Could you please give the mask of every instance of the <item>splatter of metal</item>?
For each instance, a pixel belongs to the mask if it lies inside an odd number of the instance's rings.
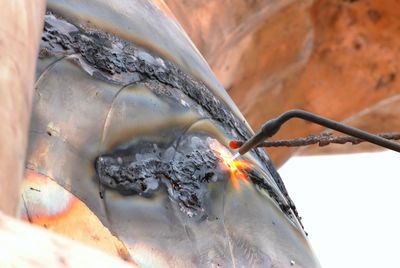
[[[116,36],[93,29],[72,24],[48,10],[45,16],[44,30],[42,36],[39,57],[44,58],[52,56],[67,56],[93,77],[113,83],[123,85],[134,83],[158,84],[181,91],[209,113],[210,117],[220,123],[236,139],[248,139],[253,135],[245,124],[236,118],[224,102],[215,97],[206,86],[181,70],[172,63],[162,58],[157,56],[143,48],[139,47]],[[296,216],[297,212],[278,173],[262,149],[255,149],[254,151],[265,166],[271,173],[277,185],[289,203]],[[130,186],[139,189],[142,185]],[[165,92],[154,92],[158,94],[165,94]]]

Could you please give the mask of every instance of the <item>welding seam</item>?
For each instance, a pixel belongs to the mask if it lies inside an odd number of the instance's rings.
[[[284,204],[289,206],[289,204],[282,192],[279,189],[277,185],[272,182],[274,182],[273,178],[271,181],[270,176],[266,175],[264,170],[261,168],[259,168],[259,172],[263,173],[264,176],[261,177],[265,180],[266,180],[266,182],[269,186],[273,187],[274,193],[278,195],[280,199],[279,201],[283,202]],[[275,202],[278,200],[274,200],[274,198],[270,198]],[[261,186],[258,187],[262,188]],[[277,204],[278,206],[280,205],[278,204]]]
[[[108,127],[108,123],[112,108],[116,99],[123,90],[131,85],[135,84],[137,82],[131,82],[121,87],[114,95],[109,107],[106,117],[105,117],[101,135],[100,145],[98,153],[100,156],[102,149],[104,145],[105,132]],[[109,209],[105,201],[106,197],[106,191],[100,181],[99,179],[98,181],[98,187],[99,191],[101,208],[104,210],[104,214],[106,217],[109,224],[113,223],[112,222],[110,217],[109,216]]]
[[[78,57],[79,59],[80,55],[81,54],[76,53],[72,53],[70,54],[64,55],[59,58],[46,67],[39,76],[37,80],[36,79],[35,88],[36,88],[42,79],[44,79],[45,75],[48,75],[48,72],[51,70],[59,63],[63,60],[71,59],[73,60],[72,56]],[[63,137],[59,132],[57,136],[52,135],[52,138],[53,137],[61,141],[65,144],[75,152],[79,152],[79,150],[73,145],[64,137]],[[125,87],[129,86],[129,84],[133,84],[135,82],[133,82],[121,87],[121,88],[114,96],[112,101],[110,105],[110,110],[111,108],[113,103],[117,96]],[[101,206],[101,207],[104,211],[104,215],[106,215],[108,223],[109,221],[110,223],[110,219],[108,215],[108,209],[105,207],[104,202],[100,202]],[[48,136],[47,132],[31,130],[28,132],[47,136]],[[105,127],[110,111],[109,109],[107,116],[105,120],[103,129],[102,134],[102,138],[101,143],[103,143],[103,136],[106,125]],[[58,185],[58,182],[51,177],[45,174],[43,174],[33,169],[32,170],[39,173],[40,174],[48,177],[55,181]],[[38,88],[37,91],[40,97],[40,93]],[[65,187],[62,186],[64,189],[68,191]],[[101,186],[99,186],[101,193]]]
[[[104,144],[105,132],[108,127],[109,123],[109,118],[114,105],[115,100],[116,100],[119,95],[123,90],[131,85],[135,84],[137,82],[131,82],[121,87],[114,95],[109,107],[106,117],[105,117],[101,135],[100,145],[98,153],[100,156],[101,152],[102,147],[103,148]],[[106,197],[106,192],[103,185],[101,183],[99,179],[98,181],[99,193],[101,198],[100,202],[101,206],[105,213],[104,213],[106,217],[108,222],[111,224],[111,219],[109,216],[109,209],[105,201]]]
[[[191,123],[187,125],[187,127],[183,130],[182,135],[179,136],[177,140],[173,141],[171,144],[174,148],[175,150],[173,155],[173,159],[175,159],[176,152],[179,151],[178,148],[180,145],[182,138],[190,129],[193,125],[201,121],[209,119],[209,120],[213,120],[211,119],[213,118],[203,117],[196,120],[197,121],[191,122]],[[174,142],[177,145],[173,146],[173,145]]]
[[[112,110],[114,106],[114,103],[117,98],[122,91],[128,87],[129,87],[138,83],[139,83],[138,81],[134,81],[122,86],[116,93],[113,97],[109,106],[109,108],[105,119],[104,122],[101,134],[101,138],[100,145],[101,146],[104,146],[104,142],[105,132],[109,125],[109,120],[111,113]],[[101,153],[100,151],[99,154]],[[101,148],[103,147],[99,147]]]
[[[46,67],[41,73],[36,80],[34,87],[35,91],[39,91],[38,84],[50,70],[54,68],[57,63],[65,58],[70,55],[64,55],[57,59]]]

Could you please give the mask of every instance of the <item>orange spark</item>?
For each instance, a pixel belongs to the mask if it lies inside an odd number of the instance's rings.
[[[232,160],[233,154],[225,147],[216,140],[214,139],[209,139],[208,143],[210,147],[216,155],[218,157],[222,160],[222,168],[230,172],[230,177],[233,187],[238,191],[240,191],[240,180],[244,181],[245,183],[249,183],[249,179],[247,174],[243,171],[250,169],[252,165],[247,161],[238,159]]]

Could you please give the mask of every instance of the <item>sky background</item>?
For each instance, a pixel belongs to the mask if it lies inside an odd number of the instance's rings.
[[[323,268],[370,267],[400,267],[400,184],[399,175],[400,154],[392,151],[387,151],[380,153],[354,154],[326,156],[294,157],[278,170],[291,196],[294,201],[301,216],[312,246]]]

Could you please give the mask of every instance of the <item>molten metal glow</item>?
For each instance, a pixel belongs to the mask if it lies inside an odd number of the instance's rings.
[[[249,178],[245,171],[251,168],[251,164],[247,161],[238,159],[233,160],[233,154],[225,147],[216,140],[211,138],[208,142],[210,147],[213,151],[222,161],[222,168],[228,170],[230,173],[230,179],[234,188],[238,191],[240,191],[240,180],[244,181],[245,183],[249,183]]]

